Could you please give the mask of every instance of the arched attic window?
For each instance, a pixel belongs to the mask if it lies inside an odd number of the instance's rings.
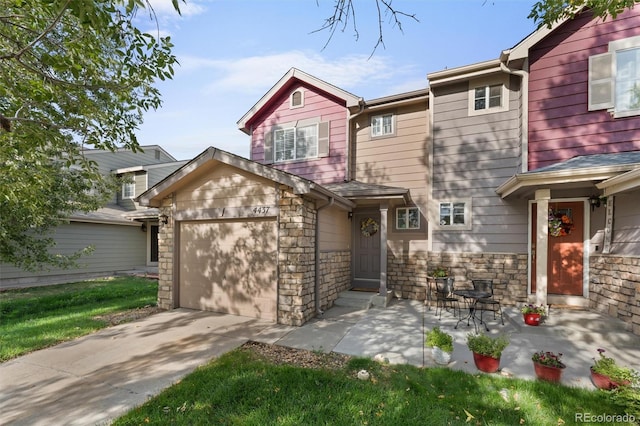
[[[298,89],[291,94],[290,99],[290,108],[299,108],[303,106],[304,104],[304,95],[302,90]]]

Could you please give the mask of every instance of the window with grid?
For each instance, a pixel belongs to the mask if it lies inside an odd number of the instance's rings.
[[[464,200],[456,200],[440,201],[438,207],[438,224],[440,229],[471,229],[471,199],[466,199]]]
[[[132,181],[123,183],[122,188],[122,198],[125,199],[131,199],[135,197],[135,182],[133,182],[133,176],[128,178],[132,180]]]
[[[383,115],[373,116],[371,119],[371,133],[372,137],[393,135],[394,131],[393,114],[387,114]]]
[[[502,106],[502,84],[492,85],[488,86],[476,87],[474,91],[475,95],[474,100],[474,110],[478,111],[483,110],[494,108],[498,108]]]
[[[401,230],[416,230],[420,229],[420,210],[416,207],[405,207],[401,208],[396,208],[396,229]]]
[[[278,129],[274,131],[275,162],[291,160],[309,158],[313,158],[318,156],[318,125],[309,126],[294,128]]]

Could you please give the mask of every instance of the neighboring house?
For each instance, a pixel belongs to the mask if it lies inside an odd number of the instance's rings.
[[[339,292],[351,288],[378,291],[376,303],[385,304],[390,295],[424,300],[427,272],[437,266],[448,267],[462,286],[477,278],[493,279],[496,296],[507,304],[530,302],[595,307],[623,320],[640,335],[640,295],[640,55],[640,11],[632,10],[604,22],[592,20],[587,13],[549,29],[541,28],[495,60],[428,74],[431,88],[367,101],[296,69],[292,69],[238,121],[239,129],[251,136],[251,160],[211,148],[139,198],[141,204],[160,208],[169,218],[167,226],[161,226],[160,305],[166,308],[181,306],[252,315],[298,326],[333,304]]]
[[[178,161],[158,145],[142,146],[143,151],[133,152],[129,150],[121,149],[114,152],[99,150],[84,150],[83,155],[88,159],[96,162],[101,173],[116,175],[125,178],[121,190],[113,194],[113,198],[105,207],[93,212],[84,213],[79,212],[69,217],[69,223],[61,225],[54,230],[55,250],[61,253],[73,253],[89,245],[94,246],[94,251],[89,255],[78,259],[79,268],[65,269],[51,268],[36,272],[24,271],[7,264],[0,265],[0,288],[67,282],[71,280],[112,274],[117,271],[153,266],[157,266],[158,250],[158,211],[139,206],[133,199],[185,164],[187,161]]]

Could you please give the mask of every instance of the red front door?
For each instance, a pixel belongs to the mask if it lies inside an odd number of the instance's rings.
[[[554,219],[544,218],[549,221],[547,279],[547,294],[583,296],[584,226],[584,202],[550,202],[549,207]],[[536,222],[537,218],[536,203],[532,203],[532,237],[531,290],[534,294],[536,290],[536,246]]]

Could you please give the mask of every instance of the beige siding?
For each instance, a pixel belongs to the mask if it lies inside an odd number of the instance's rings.
[[[399,255],[412,255],[427,249],[427,235],[426,231],[428,199],[427,187],[429,178],[427,159],[428,135],[428,113],[426,101],[417,104],[386,110],[377,110],[358,119],[356,124],[357,132],[357,150],[354,161],[355,179],[364,182],[410,189],[410,196],[422,213],[421,222],[424,226],[420,231],[402,232],[395,231],[395,205],[389,206],[388,215],[389,249]],[[392,111],[395,116],[396,131],[393,137],[370,138],[370,116],[387,113]]]
[[[141,231],[139,226],[126,226],[72,222],[72,223],[58,227],[55,234],[56,246],[55,251],[61,253],[72,253],[92,244],[96,248],[91,254],[78,260],[79,268],[68,270],[55,269],[33,273],[23,271],[5,264],[0,265],[0,286],[19,279],[23,282],[37,281],[39,277],[75,274],[99,273],[103,272],[109,274],[116,271],[129,269],[146,264],[146,242],[147,234]]]
[[[332,251],[347,250],[350,248],[351,234],[351,222],[348,218],[348,214],[346,211],[333,207],[321,211],[319,214],[319,247],[321,251]]]
[[[192,181],[176,194],[176,205],[178,210],[183,211],[217,208],[266,206],[276,206],[276,190],[274,184],[269,180],[257,177],[249,173],[227,165],[222,165],[213,169],[209,174],[203,175]]]
[[[433,220],[438,221],[438,200],[472,199],[472,230],[440,230],[434,227],[433,236],[433,251],[520,253],[527,251],[527,201],[522,199],[503,200],[495,193],[495,189],[518,171],[521,163],[520,148],[520,134],[521,97],[518,78],[512,76],[509,81],[509,110],[501,112],[470,116],[468,112],[468,82],[434,88],[433,112],[434,116],[433,143],[433,203],[430,207]]]

